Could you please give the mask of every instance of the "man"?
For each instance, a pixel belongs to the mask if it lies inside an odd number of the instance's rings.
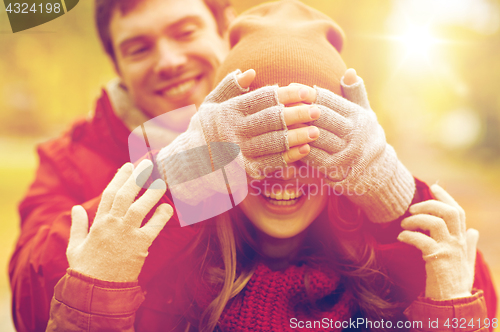
[[[129,160],[128,139],[131,130],[153,117],[167,113],[169,126],[162,132],[171,140],[186,129],[193,112],[169,112],[191,104],[199,106],[210,91],[216,69],[227,53],[229,48],[225,33],[235,13],[227,0],[96,0],[96,23],[104,48],[112,60],[120,79],[109,83],[97,102],[93,116],[89,119],[76,122],[69,131],[57,138],[42,144],[38,148],[40,163],[35,179],[19,208],[21,217],[21,234],[10,262],[9,273],[13,295],[13,317],[16,328],[21,331],[44,331],[48,320],[49,306],[55,284],[63,276],[68,265],[65,254],[71,221],[70,212],[74,205],[81,204],[89,211],[95,211],[102,192],[118,169]],[[180,248],[188,239],[188,228],[179,230],[183,235],[168,241],[171,246],[178,239]],[[174,238],[176,232],[169,232]]]
[[[106,51],[113,61],[116,70],[133,104],[147,116],[151,118],[191,104],[199,106],[211,89],[216,70],[228,51],[228,44],[223,35],[234,15],[228,1],[214,0],[202,1],[190,0],[186,2],[172,1],[126,1],[96,2],[96,18],[99,34]],[[173,119],[174,127],[180,127],[180,122],[186,125],[190,117],[185,115],[182,119]]]
[[[20,206],[22,230],[9,269],[13,294],[13,312],[15,325],[19,331],[44,331],[48,320],[49,305],[55,284],[63,276],[68,265],[65,254],[71,221],[70,212],[73,205],[83,205],[89,213],[91,221],[100,199],[100,195],[119,167],[130,160],[128,152],[128,138],[130,131],[151,118],[191,104],[199,106],[211,89],[216,69],[229,50],[225,32],[234,15],[228,2],[220,0],[128,0],[96,0],[96,20],[100,36],[106,51],[112,59],[121,80],[110,83],[98,101],[94,115],[90,120],[78,122],[63,136],[39,146],[40,164],[35,181]],[[171,220],[167,226],[169,232],[162,232],[163,238],[153,244],[145,266],[149,266],[139,278],[140,282],[147,283],[158,269],[154,263],[170,259],[163,254],[162,246],[168,246],[171,254],[173,247],[183,249],[193,232],[189,227],[179,228]],[[168,131],[172,138],[186,129],[192,113],[171,112]],[[146,301],[146,305],[156,309],[162,305]]]
[[[42,144],[38,148],[40,163],[35,180],[25,198],[20,205],[21,233],[9,266],[9,272],[13,294],[13,317],[16,328],[20,331],[44,331],[48,320],[49,306],[55,284],[68,268],[65,254],[67,243],[61,243],[59,239],[68,238],[70,225],[69,213],[73,205],[82,203],[89,209],[98,204],[100,195],[118,169],[129,160],[127,140],[131,130],[152,117],[191,104],[199,106],[210,90],[215,71],[227,52],[229,47],[223,35],[235,13],[226,0],[141,1],[97,0],[96,5],[96,19],[98,31],[106,51],[113,61],[121,80],[112,82],[103,90],[91,119],[76,122],[71,129],[60,137]],[[171,117],[170,128],[172,137],[185,130],[192,114],[178,113]]]

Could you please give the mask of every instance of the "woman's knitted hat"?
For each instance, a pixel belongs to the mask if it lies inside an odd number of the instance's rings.
[[[220,82],[227,74],[237,69],[244,71],[252,68],[256,70],[256,78],[249,89],[253,90],[268,85],[286,86],[293,82],[312,86],[316,85],[341,95],[340,80],[346,69],[345,65],[339,54],[343,41],[343,31],[333,20],[324,14],[296,0],[284,0],[276,2],[266,3],[253,8],[241,14],[232,24],[229,29],[229,34],[231,49],[227,58],[221,65],[216,76],[216,83]]]

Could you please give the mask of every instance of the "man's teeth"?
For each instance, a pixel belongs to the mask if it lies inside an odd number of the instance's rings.
[[[176,85],[164,91],[163,94],[166,97],[173,97],[184,94],[185,93],[193,87],[196,83],[196,79],[194,78]]]

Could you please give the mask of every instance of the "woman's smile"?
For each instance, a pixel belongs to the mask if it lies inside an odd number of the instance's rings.
[[[249,185],[249,194],[239,207],[257,229],[271,237],[282,239],[291,238],[301,233],[312,223],[325,207],[329,196],[322,192],[323,184],[323,178],[311,174],[315,172],[305,172],[306,176],[300,176],[299,167],[309,167],[300,163],[293,163],[288,166],[286,172],[281,172],[279,176],[267,177],[261,180],[250,180]]]
[[[258,195],[264,208],[268,210],[271,213],[280,214],[284,215],[293,213],[300,209],[307,199],[306,186],[303,185],[299,186],[293,183],[284,183],[274,182],[271,186],[266,186],[262,191],[260,187],[254,192],[252,191],[250,194]]]

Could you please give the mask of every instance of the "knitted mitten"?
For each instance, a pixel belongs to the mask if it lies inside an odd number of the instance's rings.
[[[395,151],[386,141],[384,131],[378,122],[375,113],[370,109],[363,82],[360,78],[357,83],[350,86],[343,85],[343,90],[347,100],[325,89],[315,87],[317,91],[316,103],[321,110],[321,117],[310,124],[319,127],[320,133],[319,139],[311,143],[311,152],[303,159],[312,165],[326,171],[327,178],[334,189],[346,196],[354,203],[364,210],[371,221],[378,223],[387,222],[395,219],[404,214],[412,201],[415,190],[415,184],[412,175],[398,159]]]
[[[186,183],[182,192],[177,192],[177,196],[191,204],[196,204],[204,198],[210,196],[210,191],[227,192],[225,185],[221,187],[220,183],[201,178],[208,174],[213,168],[218,169],[227,165],[234,159],[242,172],[238,170],[234,163],[229,169],[225,169],[232,188],[239,186],[247,186],[247,179],[245,173],[254,178],[262,178],[275,167],[286,166],[282,153],[288,150],[287,129],[283,115],[284,105],[279,103],[277,93],[278,86],[267,86],[251,92],[240,87],[235,76],[242,72],[238,70],[227,75],[207,97],[191,120],[188,130],[166,147],[161,150],[157,158],[159,169],[166,179],[168,185]],[[192,188],[188,182],[197,178]]]
[[[167,204],[160,205],[148,223],[141,228],[142,221],[166,191],[166,184],[160,179],[154,181],[148,190],[134,203],[135,198],[151,173],[153,169],[151,161],[143,160],[134,171],[133,164],[127,163],[120,169],[103,193],[94,222],[88,231],[88,216],[83,206],[75,206],[72,210],[72,222],[68,247],[66,253],[70,268],[85,275],[102,280],[118,282],[129,282],[137,280],[150,246],[153,241],[173,214],[173,208]]]

